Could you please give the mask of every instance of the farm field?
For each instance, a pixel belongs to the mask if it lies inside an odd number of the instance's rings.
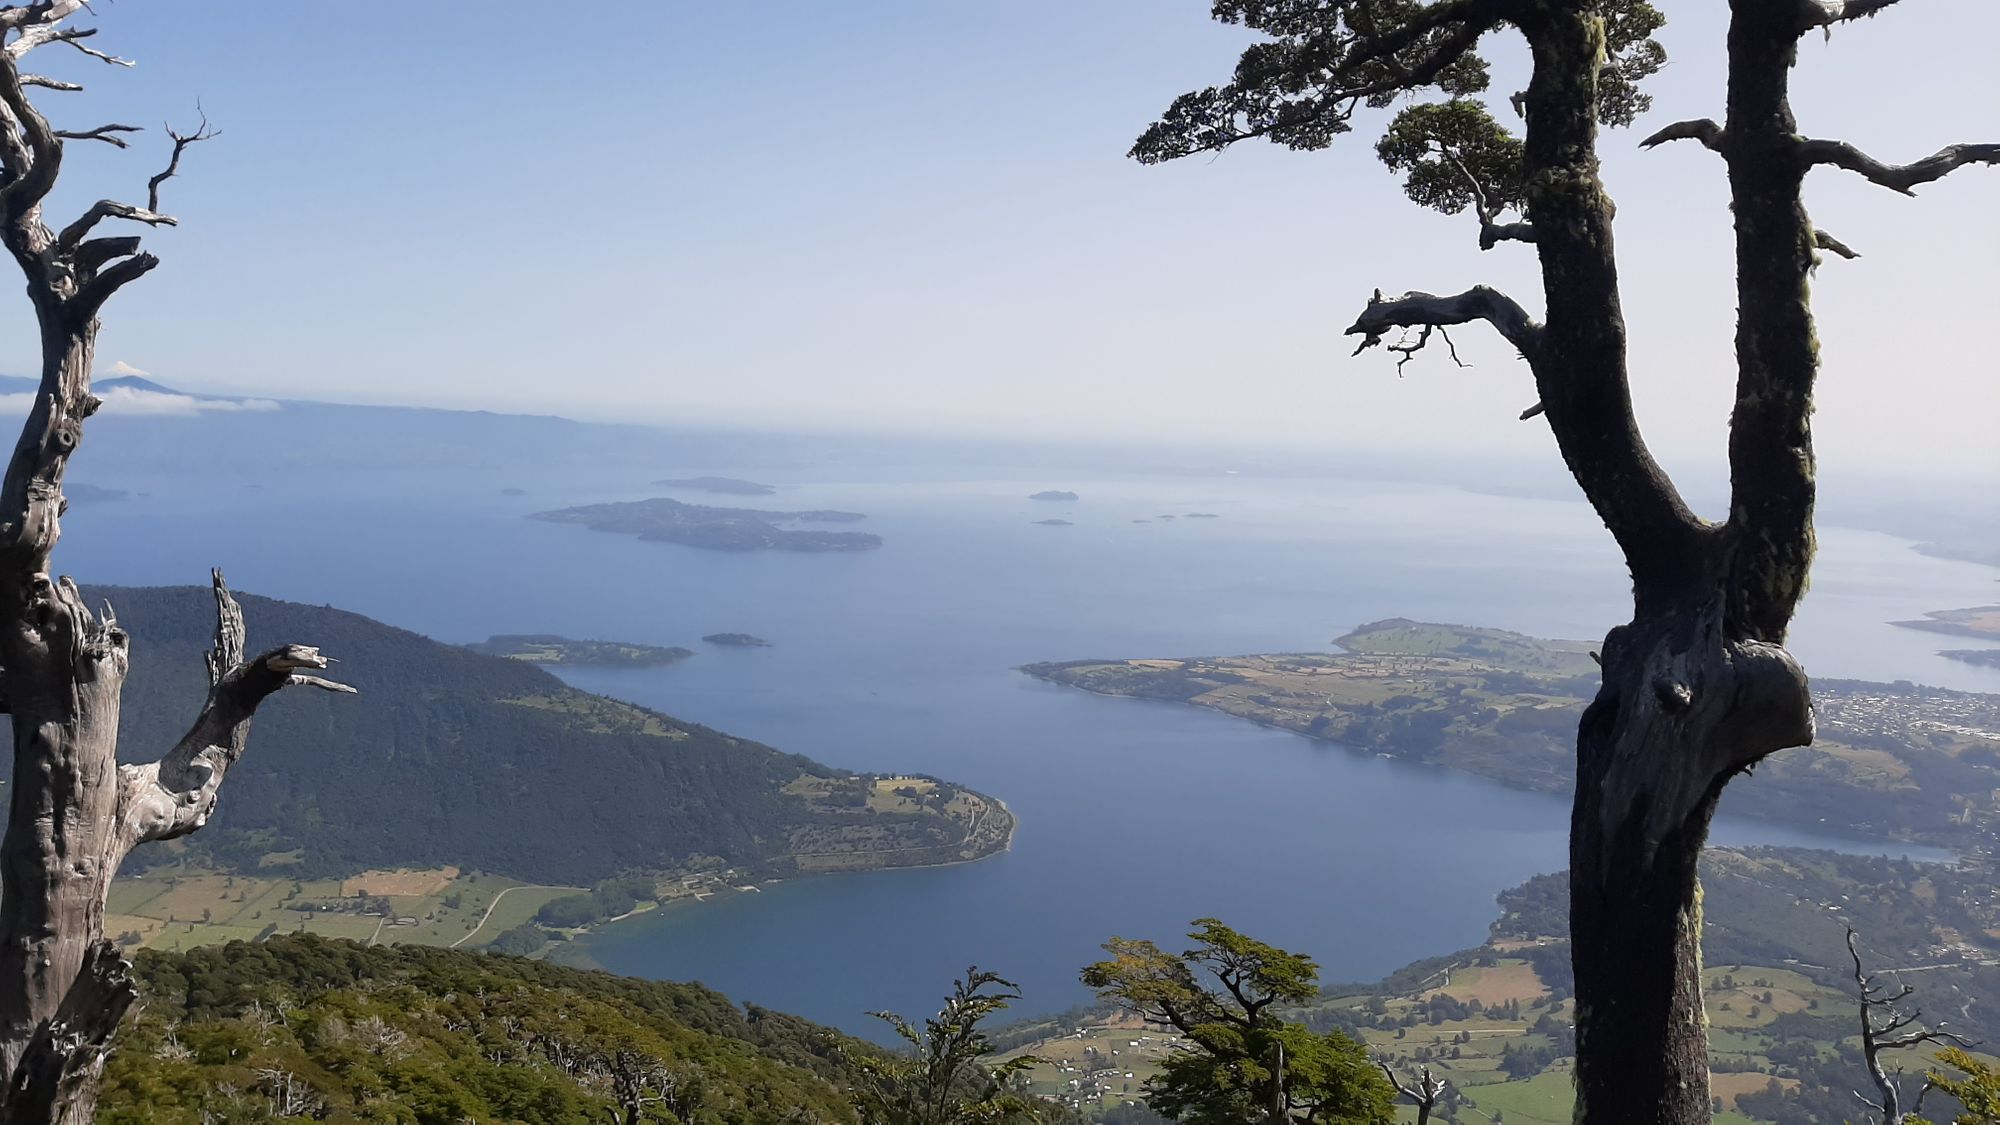
[[[366,872],[340,879],[307,880],[162,867],[115,880],[109,898],[104,930],[122,947],[178,950],[236,940],[257,940],[279,933],[304,933],[376,944],[405,943],[477,948],[530,917],[550,899],[574,893],[580,888],[528,886],[514,880],[450,868]]]

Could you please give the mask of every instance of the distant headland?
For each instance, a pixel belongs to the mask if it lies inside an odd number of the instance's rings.
[[[728,647],[771,647],[772,642],[748,633],[736,632],[722,632],[705,635],[701,638],[705,643]]]
[[[624,642],[593,640],[578,640],[552,634],[502,634],[491,636],[487,641],[469,644],[464,647],[483,654],[521,660],[540,665],[652,666],[671,664],[695,655],[692,650],[677,646],[664,647]]]
[[[882,539],[872,533],[801,530],[779,525],[796,522],[854,522],[867,518],[859,513],[829,510],[773,511],[691,505],[665,497],[646,500],[588,505],[535,513],[527,518],[553,522],[581,524],[594,530],[634,535],[644,540],[668,542],[714,550],[783,550],[805,552],[863,551],[881,547]]]
[[[685,489],[720,494],[753,496],[774,495],[778,490],[773,486],[751,481],[719,476],[699,476],[690,478],[664,479],[651,482],[656,486]]]

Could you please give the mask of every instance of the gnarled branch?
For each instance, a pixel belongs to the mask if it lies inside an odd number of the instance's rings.
[[[178,222],[172,217],[110,199],[97,201],[81,216],[62,230],[56,239],[59,252],[74,251],[98,223],[107,218],[120,218],[155,226],[174,226]]]
[[[157,212],[159,208],[159,191],[162,184],[176,174],[183,154],[189,145],[212,139],[219,135],[219,131],[211,128],[205,114],[197,104],[200,120],[196,129],[191,133],[182,134],[169,125],[164,128],[173,143],[169,162],[165,168],[148,181],[148,210]]]
[[[1859,259],[1862,255],[1826,231],[1815,229],[1814,234],[1814,243],[1817,248],[1830,252],[1844,259],[1850,260]]]
[[[95,140],[105,142],[121,149],[128,148],[130,143],[117,134],[143,131],[141,127],[114,123],[100,126],[87,130],[57,130],[52,133],[57,138],[69,140]]]
[[[1524,356],[1532,360],[1541,330],[1518,303],[1499,291],[1482,285],[1458,294],[1442,297],[1415,291],[1394,299],[1384,299],[1379,289],[1356,321],[1344,334],[1364,337],[1354,354],[1382,343],[1387,331],[1398,328],[1439,328],[1479,321],[1488,322]]]
[[[1723,152],[1724,130],[1715,121],[1708,119],[1694,119],[1673,123],[1655,132],[1639,143],[1641,148],[1650,149],[1664,143],[1676,140],[1693,139],[1698,140],[1706,147],[1717,152]]]
[[[1836,166],[1854,172],[1875,183],[1906,195],[1914,195],[1914,186],[1938,180],[1960,167],[1970,164],[2000,164],[2000,144],[1960,144],[1948,146],[1921,160],[1905,165],[1887,165],[1847,142],[1813,139],[1799,141],[1799,153],[1808,164]]]
[[[181,837],[203,826],[213,809],[226,772],[240,756],[246,744],[252,717],[262,701],[288,685],[308,686],[350,694],[356,689],[310,673],[331,663],[313,646],[284,645],[245,661],[243,614],[218,569],[212,576],[218,616],[214,645],[206,657],[211,684],[208,700],[189,732],[164,757],[150,764],[120,766],[119,816],[120,836],[126,850],[144,842]]]

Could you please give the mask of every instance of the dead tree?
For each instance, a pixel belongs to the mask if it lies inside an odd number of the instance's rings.
[[[167,166],[149,181],[146,206],[103,199],[57,230],[49,225],[42,206],[58,178],[66,140],[102,141],[122,148],[135,127],[113,124],[82,130],[55,129],[27,98],[27,90],[76,91],[73,83],[21,71],[24,58],[38,47],[62,46],[114,65],[125,62],[88,44],[96,29],[68,26],[83,0],[46,0],[0,7],[0,237],[24,274],[41,341],[40,387],[0,489],[0,698],[10,716],[14,745],[10,813],[0,853],[0,1119],[10,1123],[88,1122],[106,1046],[135,994],[126,964],[101,932],[108,886],[128,851],[142,843],[186,835],[207,822],[225,774],[243,751],[252,715],[263,699],[290,683],[351,690],[309,673],[328,664],[315,648],[291,644],[245,660],[243,615],[216,571],[217,623],[206,702],[188,734],[156,761],[120,766],[116,758],[121,690],[128,666],[128,639],[108,605],[93,614],[72,579],[49,576],[64,509],[63,474],[99,401],[91,392],[91,368],[101,309],[112,295],[159,264],[135,236],[99,233],[108,220],[172,226],[158,198],[188,147],[214,135],[205,127],[171,136]]]
[[[1695,862],[1724,785],[1772,753],[1813,739],[1807,677],[1783,644],[1812,560],[1815,476],[1809,414],[1818,358],[1808,288],[1821,249],[1851,257],[1854,251],[1814,228],[1801,201],[1805,174],[1820,165],[1843,169],[1902,193],[1968,164],[2000,162],[2000,145],[1953,145],[1911,165],[1888,165],[1844,143],[1801,136],[1788,97],[1799,39],[1893,7],[1898,0],[1730,0],[1725,122],[1690,121],[1657,131],[1645,144],[1693,138],[1723,157],[1737,236],[1737,384],[1728,450],[1732,494],[1725,520],[1698,517],[1642,441],[1631,398],[1610,197],[1599,174],[1599,125],[1628,125],[1651,104],[1639,87],[1666,59],[1653,34],[1665,19],[1647,0],[1214,0],[1216,17],[1263,32],[1225,84],[1181,96],[1138,140],[1132,155],[1147,163],[1212,152],[1258,136],[1297,149],[1322,149],[1350,130],[1357,110],[1402,104],[1376,148],[1418,204],[1448,213],[1474,212],[1481,247],[1525,246],[1540,260],[1544,315],[1485,285],[1452,294],[1374,295],[1347,333],[1406,359],[1456,326],[1482,322],[1514,347],[1532,373],[1539,399],[1521,418],[1543,417],[1567,466],[1620,548],[1633,580],[1633,616],[1604,639],[1601,688],[1580,722],[1570,860],[1578,1041],[1578,1121],[1586,1123],[1705,1123],[1711,1112],[1699,968],[1701,919]],[[1533,67],[1527,87],[1497,107],[1520,118],[1519,137],[1488,108],[1481,38],[1506,33],[1525,39]]]
[[[1881,1125],[1900,1125],[1921,1110],[1923,1101],[1934,1086],[1927,1074],[1909,1107],[1903,1106],[1902,1067],[1883,1060],[1883,1053],[1940,1043],[1970,1048],[1971,1043],[1940,1025],[1926,1026],[1918,1009],[1902,1010],[1902,1005],[1915,991],[1907,984],[1898,984],[1893,991],[1879,982],[1877,974],[1866,972],[1857,946],[1858,934],[1850,926],[1845,937],[1853,963],[1859,1009],[1863,1060],[1879,1099],[1855,1091],[1856,1098],[1878,1114]]]
[[[1417,1125],[1427,1125],[1438,1101],[1445,1092],[1446,1085],[1443,1080],[1433,1076],[1429,1067],[1421,1067],[1417,1081],[1407,1083],[1387,1062],[1379,1064],[1391,1085],[1401,1097],[1407,1098],[1417,1109]]]

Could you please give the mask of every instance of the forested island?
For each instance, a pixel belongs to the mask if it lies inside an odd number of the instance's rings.
[[[803,522],[850,523],[865,519],[864,514],[833,510],[773,511],[691,505],[664,497],[644,500],[586,505],[531,514],[528,518],[553,522],[581,524],[593,530],[633,535],[643,539],[717,550],[783,550],[805,552],[868,551],[882,546],[882,539],[873,533],[802,530],[780,525]]]
[[[658,646],[599,640],[578,640],[552,634],[497,634],[484,641],[465,645],[471,651],[543,665],[625,666],[641,667],[670,665],[695,655],[693,650],[678,646]]]
[[[751,634],[739,632],[722,632],[705,635],[701,638],[705,643],[727,647],[771,647],[772,642]]]
[[[1080,498],[1076,492],[1064,490],[1043,490],[1029,495],[1029,499],[1037,501],[1058,502],[1076,501]]]
[[[735,478],[716,476],[699,476],[690,478],[664,479],[652,482],[655,486],[688,489],[719,494],[754,496],[774,495],[778,491],[774,486]]]
[[[1029,664],[1021,670],[1039,678],[1103,694],[1190,703],[1383,756],[1451,768],[1536,792],[1568,793],[1574,785],[1574,736],[1582,708],[1597,688],[1598,674],[1588,643],[1545,640],[1502,631],[1392,619],[1363,626],[1336,641],[1346,652]],[[1766,798],[1737,807],[1738,813],[1798,827],[1866,838],[1965,847],[1989,843],[1996,821],[1996,790],[2000,790],[2000,697],[1899,684],[1822,680],[1814,683],[1819,733],[1813,745],[1784,751],[1760,765],[1754,783]]]

